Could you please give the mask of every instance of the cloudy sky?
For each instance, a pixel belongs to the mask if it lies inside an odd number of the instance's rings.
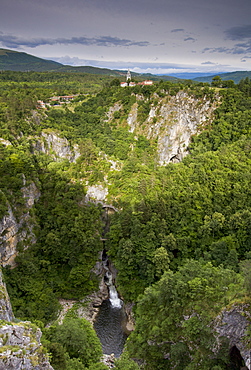
[[[217,72],[241,70],[251,70],[251,0],[52,0],[0,0],[0,47],[18,51],[23,51],[36,56],[50,59],[71,65],[90,65],[115,69],[130,69],[136,72],[145,72],[170,74],[180,72]]]

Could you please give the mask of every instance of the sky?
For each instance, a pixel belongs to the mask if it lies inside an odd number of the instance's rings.
[[[134,72],[160,74],[195,73],[212,73],[242,70],[251,70],[251,0],[92,0],[0,0],[0,48],[4,48],[27,53],[41,58],[50,59],[64,64],[76,66],[85,65],[115,69],[129,69]]]

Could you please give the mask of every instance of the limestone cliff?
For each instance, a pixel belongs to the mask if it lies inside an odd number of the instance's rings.
[[[47,354],[45,353],[40,341],[42,333],[40,329],[28,322],[23,322],[16,324],[5,322],[3,322],[0,327],[0,370],[54,370],[49,363]]]
[[[2,273],[0,269],[0,350],[0,370],[53,370],[49,363],[48,356],[45,352],[40,341],[42,335],[41,330],[34,325],[28,322],[13,323],[14,318],[8,294],[4,283],[2,279]]]
[[[102,185],[100,184],[96,184],[98,185],[87,186],[86,202],[87,201],[94,200],[98,203],[101,202],[101,203],[105,201],[108,194],[108,189]]]
[[[214,111],[219,103],[217,95],[213,102],[205,96],[202,98],[198,98],[184,91],[179,91],[176,95],[172,96],[166,95],[165,97],[157,98],[157,104],[152,103],[149,112],[148,117],[145,121],[140,123],[138,117],[138,111],[139,105],[138,101],[142,101],[143,96],[137,96],[137,101],[132,107],[127,119],[130,131],[136,134],[143,134],[149,139],[157,139],[158,153],[158,160],[160,165],[164,165],[170,162],[180,162],[188,153],[188,146],[192,136],[200,132],[204,126],[212,123]]]
[[[247,330],[250,330],[251,322],[251,316],[250,305],[246,304],[236,304],[229,308],[225,308],[215,321],[215,329],[219,343],[223,340],[227,339],[230,353],[233,348],[236,348],[240,353],[248,369],[250,369],[251,361],[250,354],[250,339],[248,336]]]
[[[71,162],[75,162],[80,155],[79,149],[77,144],[75,144],[71,147],[69,142],[65,137],[60,137],[57,133],[53,132],[42,132],[42,133],[40,138],[36,137],[36,141],[33,145],[34,152],[41,152],[51,156],[54,160],[59,161],[63,159],[67,159]]]
[[[2,276],[2,272],[0,268],[0,320],[4,320],[8,322],[13,321],[14,317],[8,293],[6,287],[5,283],[3,281]]]
[[[8,204],[8,211],[4,217],[0,221],[0,247],[1,261],[3,266],[9,265],[13,266],[15,264],[14,259],[18,252],[18,245],[21,244],[23,249],[27,248],[32,244],[36,242],[36,238],[33,231],[34,225],[34,221],[31,216],[30,211],[34,204],[36,200],[40,197],[40,193],[37,187],[33,181],[26,185],[26,180],[23,175],[23,186],[21,189],[25,205],[22,209],[17,211],[22,214],[18,218],[15,215],[15,210],[13,205]]]

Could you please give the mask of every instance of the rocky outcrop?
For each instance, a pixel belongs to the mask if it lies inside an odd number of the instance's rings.
[[[237,304],[228,309],[223,310],[221,314],[217,318],[215,322],[214,328],[217,334],[219,344],[223,339],[227,339],[229,343],[229,352],[234,347],[238,348],[248,370],[250,368],[251,363],[250,354],[250,346],[247,344],[250,342],[250,338],[247,338],[247,329],[251,327],[251,309],[250,305],[246,304],[238,305]]]
[[[33,221],[30,214],[30,210],[33,206],[35,202],[40,196],[40,192],[33,181],[29,184],[26,184],[26,180],[23,175],[23,183],[24,185],[21,189],[25,202],[25,206],[23,209],[21,214],[18,219],[14,214],[14,212],[10,204],[8,204],[8,210],[5,216],[0,221],[0,247],[1,261],[3,266],[9,265],[14,266],[15,264],[14,260],[18,252],[18,244],[22,244],[22,248],[25,249],[29,247],[32,244],[36,242],[36,238],[33,231],[34,225],[34,219]]]
[[[48,357],[41,344],[41,330],[34,325],[28,322],[13,323],[14,318],[11,305],[5,284],[2,279],[2,273],[0,269],[0,321],[1,319],[0,328],[0,370],[53,370],[49,362]]]
[[[87,186],[86,201],[89,201],[94,200],[98,202],[102,202],[105,201],[108,194],[108,189],[102,185],[100,184],[97,185]]]
[[[47,354],[45,353],[40,341],[42,333],[40,329],[28,322],[23,322],[16,324],[6,322],[0,325],[0,370],[53,370],[53,369],[49,362]]]
[[[107,113],[107,121],[108,121],[112,120],[114,113],[120,111],[121,107],[122,109],[122,104],[118,103],[115,103],[114,106],[110,107],[108,112]]]
[[[14,317],[10,301],[8,293],[6,287],[5,283],[3,281],[2,276],[2,272],[0,268],[0,320],[4,320],[8,322],[13,321],[14,319]]]
[[[74,304],[76,304],[77,308],[76,312],[78,317],[83,318],[90,322],[93,325],[97,315],[99,311],[99,308],[104,300],[108,299],[109,296],[108,289],[102,278],[99,286],[99,290],[87,296],[80,301],[62,299],[58,300],[62,307],[60,314],[57,320],[60,325],[63,321],[68,311],[73,308]]]
[[[183,91],[179,91],[175,96],[167,96],[163,98],[158,98],[158,105],[151,105],[147,120],[143,124],[138,122],[137,114],[138,112],[138,103],[136,102],[131,108],[127,121],[129,127],[129,131],[145,135],[149,139],[157,139],[158,143],[158,148],[159,164],[164,165],[170,162],[180,162],[188,153],[188,147],[192,135],[199,133],[203,126],[213,121],[213,114],[218,104],[218,100],[216,96],[213,102],[206,97],[202,98],[197,98]]]
[[[0,138],[0,144],[4,145],[5,146],[11,146],[12,145],[11,142],[2,138]]]
[[[127,123],[129,126],[129,132],[134,132],[136,129],[138,125],[137,121],[138,105],[136,102],[133,106],[132,106],[127,119]]]
[[[79,148],[77,144],[71,146],[69,142],[66,138],[61,137],[57,134],[53,132],[48,133],[42,131],[41,138],[37,138],[36,142],[33,145],[33,152],[40,152],[44,153],[48,155],[56,161],[59,161],[63,159],[67,159],[71,162],[75,162],[80,155]]]
[[[115,361],[116,359],[113,353],[110,355],[105,355],[105,353],[102,357],[101,361],[107,366],[109,367],[107,368],[114,368],[115,366]]]

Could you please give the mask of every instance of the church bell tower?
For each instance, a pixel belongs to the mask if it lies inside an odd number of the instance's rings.
[[[126,78],[127,82],[129,80],[131,80],[131,74],[129,68],[127,72]]]

